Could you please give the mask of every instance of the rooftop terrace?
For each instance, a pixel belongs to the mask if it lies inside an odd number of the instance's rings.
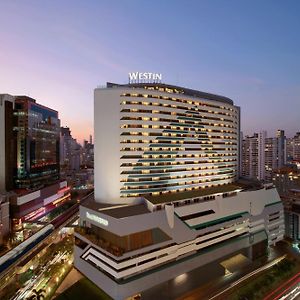
[[[122,218],[148,213],[150,212],[144,204],[129,205],[125,204],[111,204],[95,202],[94,195],[93,193],[89,195],[89,196],[81,205],[87,208],[98,211],[106,215],[116,218]]]

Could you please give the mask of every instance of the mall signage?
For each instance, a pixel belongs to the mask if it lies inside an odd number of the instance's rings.
[[[86,217],[91,220],[97,223],[101,224],[105,226],[108,226],[108,221],[94,214],[92,214],[88,212],[86,212]]]

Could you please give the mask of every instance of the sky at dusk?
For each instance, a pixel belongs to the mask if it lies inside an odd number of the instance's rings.
[[[125,0],[113,1],[76,1],[54,0],[30,1],[0,0],[0,93],[23,94],[34,98],[40,103],[59,111],[60,118],[63,126],[69,126],[74,136],[81,142],[93,132],[93,90],[99,85],[103,85],[108,81],[119,83],[128,83],[128,72],[134,71],[163,73],[163,82],[227,96],[234,100],[235,104],[241,106],[242,131],[246,134],[267,129],[270,137],[277,128],[285,129],[289,137],[300,129],[300,1],[249,1],[216,0],[146,1]]]

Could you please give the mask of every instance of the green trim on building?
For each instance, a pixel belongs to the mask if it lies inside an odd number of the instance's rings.
[[[191,225],[187,224],[190,228],[196,229],[200,229],[215,225],[223,223],[227,221],[233,220],[243,216],[244,215],[250,213],[247,211],[245,211],[243,212],[231,215],[218,219],[211,221],[210,221],[196,225],[190,226]]]
[[[148,146],[153,148],[157,147],[161,147],[159,148],[164,147],[177,147],[175,148],[183,146],[180,144],[170,144],[158,143],[154,143],[156,144],[151,144]]]
[[[163,130],[163,132],[170,133],[180,133],[184,134],[185,133],[189,133],[189,131],[185,130],[181,130],[169,129],[165,129],[167,130]]]
[[[170,123],[170,125],[180,127],[193,127],[200,128],[204,128],[204,126],[202,125],[193,124],[179,123]]]
[[[147,159],[139,159],[138,162],[170,162],[175,161],[175,158],[151,158]]]
[[[178,152],[177,150],[173,151],[171,150],[169,151],[148,151],[144,152],[144,154],[148,155],[152,155],[167,154],[177,154]]]
[[[282,205],[282,201],[279,201],[265,205],[265,207],[268,207],[273,205],[280,204],[281,203]]]
[[[167,136],[169,137],[163,136],[159,136],[155,138],[158,140],[184,140],[184,137],[179,137]]]

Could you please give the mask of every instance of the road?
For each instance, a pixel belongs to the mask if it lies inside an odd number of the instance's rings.
[[[289,279],[278,287],[264,298],[264,300],[292,300],[297,298],[300,293],[300,272],[299,272],[291,278]]]
[[[226,288],[220,292],[219,292],[210,298],[209,299],[209,300],[218,299],[222,299],[222,295],[234,287],[240,284],[246,280],[272,267],[284,259],[285,259],[286,255],[284,255],[280,257],[255,270],[239,279],[232,283]]]
[[[46,285],[49,280],[49,278],[47,278],[43,275],[50,269],[51,265],[52,265],[63,259],[68,259],[66,252],[62,252],[64,253],[59,253],[50,261],[43,267],[39,273],[33,277],[27,282],[23,288],[21,288],[12,300],[20,300],[25,299],[31,295],[33,289],[34,289],[38,290],[40,285],[41,286]],[[47,279],[46,281],[44,280]]]
[[[34,289],[38,290],[47,286],[47,289],[50,286],[54,287],[57,282],[52,282],[50,277],[49,279],[45,274],[53,264],[59,260],[64,259],[67,261],[71,261],[71,257],[66,257],[66,253],[59,253],[42,267],[40,273],[36,274],[18,290],[16,294],[10,299],[17,300],[25,299],[29,297]],[[35,248],[17,261],[11,268],[4,273],[6,273],[1,279],[0,283],[2,287],[4,287],[18,281],[18,277],[15,266],[16,266],[21,262],[37,248]],[[51,244],[60,236],[59,231],[67,224],[77,216],[77,212],[67,220],[58,228],[53,231],[43,242],[46,243]],[[51,289],[46,291],[46,293],[51,293]],[[63,277],[59,275],[59,282],[61,277]],[[37,247],[40,245],[38,243]]]
[[[214,300],[224,299],[224,295],[223,291],[234,284],[236,282],[241,282],[242,278],[246,280],[245,276],[249,276],[250,272],[254,276],[256,275],[253,272],[259,273],[259,268],[266,268],[273,263],[281,259],[285,254],[285,252],[272,247],[270,250],[268,257],[254,261],[248,266],[242,267],[237,271],[229,275],[220,276],[212,280],[209,280],[205,283],[200,283],[199,276],[203,276],[203,275],[191,272],[188,273],[188,279],[185,284],[184,281],[179,287],[173,286],[175,291],[171,290],[174,296],[174,297],[169,299],[186,300],[202,300],[206,299],[214,298]],[[159,297],[158,293],[162,291],[157,291],[157,294],[151,293],[152,298]],[[220,293],[220,297],[214,297]],[[149,297],[147,299],[152,299]]]

